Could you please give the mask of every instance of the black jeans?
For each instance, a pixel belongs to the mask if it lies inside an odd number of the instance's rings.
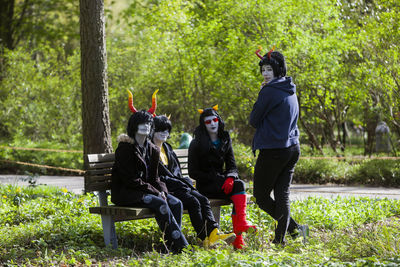
[[[254,196],[258,205],[278,222],[275,232],[275,237],[274,242],[279,243],[285,242],[285,238],[286,232],[293,233],[298,226],[298,225],[290,216],[290,205],[289,201],[290,187],[295,167],[300,155],[300,145],[294,145],[290,147],[282,149],[265,149],[261,150],[257,159],[254,174]],[[274,191],[274,199],[271,198],[271,192]]]
[[[201,194],[196,190],[178,190],[173,193],[183,204],[183,207],[188,210],[191,222],[196,232],[198,237],[203,240],[210,234],[213,229],[218,228],[218,223],[216,222],[211,208],[209,199]]]

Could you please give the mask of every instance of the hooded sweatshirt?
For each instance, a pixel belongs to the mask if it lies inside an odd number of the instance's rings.
[[[281,77],[273,80],[261,88],[258,98],[253,107],[253,109],[250,115],[250,123],[256,130],[253,140],[252,148],[253,152],[259,149],[267,149],[286,148],[299,143],[299,131],[297,126],[297,122],[299,113],[299,107],[296,92],[296,87],[291,77]]]

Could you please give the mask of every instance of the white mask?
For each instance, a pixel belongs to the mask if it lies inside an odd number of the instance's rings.
[[[163,131],[156,132],[154,133],[154,137],[153,137],[154,139],[159,141],[161,142],[165,142],[169,136],[169,131],[167,130]]]
[[[210,134],[214,134],[218,132],[218,125],[219,121],[217,116],[213,115],[212,116],[208,116],[204,118],[204,120],[205,126],[207,130]]]
[[[138,129],[137,134],[142,135],[149,135],[150,133],[151,127],[151,123],[149,122],[145,123],[143,123],[138,125]]]
[[[273,69],[271,65],[264,65],[261,67],[263,78],[264,76],[264,81],[268,83],[269,82],[275,78],[277,78],[274,75]]]

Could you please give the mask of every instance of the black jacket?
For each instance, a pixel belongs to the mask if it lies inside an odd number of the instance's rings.
[[[149,142],[145,143],[146,149],[146,156],[142,155],[137,144],[133,139],[126,135],[121,135],[118,137],[119,143],[115,153],[115,161],[112,172],[112,176],[111,199],[113,203],[117,205],[127,206],[142,202],[141,201],[144,194],[150,194],[157,195],[163,192],[168,193],[165,183],[161,182],[158,176],[159,149],[155,145]]]
[[[235,179],[238,179],[238,172],[235,161],[231,140],[229,134],[225,132],[224,137],[220,139],[221,143],[218,149],[212,144],[208,134],[204,135],[197,135],[192,141],[189,147],[188,166],[189,176],[196,180],[196,188],[203,194],[208,195],[212,195],[216,193],[220,193],[222,190],[221,188],[226,179],[228,174]]]
[[[166,143],[163,143],[163,147],[167,156],[168,160],[168,166],[164,165],[160,159],[158,171],[160,178],[167,186],[169,192],[173,194],[177,191],[182,190],[186,190],[188,191],[193,190],[197,190],[193,186],[191,179],[182,175],[181,168],[179,161],[177,157],[170,144]]]

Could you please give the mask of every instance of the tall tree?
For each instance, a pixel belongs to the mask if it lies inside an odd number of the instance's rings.
[[[105,29],[104,6],[103,0],[80,0],[80,24],[81,46],[81,77],[82,99],[82,122],[83,138],[84,154],[93,153],[112,152],[111,135],[109,113],[107,75],[107,63],[105,39]]]

